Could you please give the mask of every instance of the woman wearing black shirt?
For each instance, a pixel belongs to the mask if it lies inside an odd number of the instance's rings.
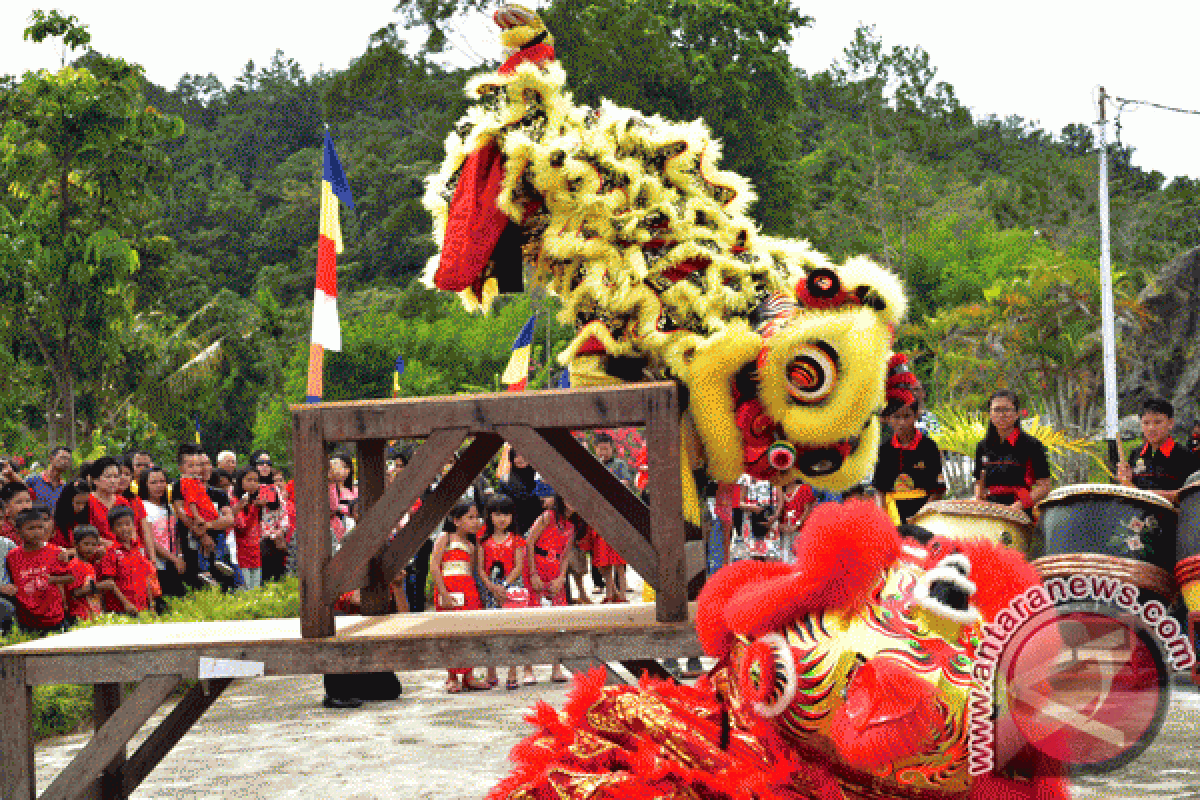
[[[995,392],[988,401],[989,423],[986,437],[976,448],[974,470],[976,499],[1008,505],[1017,510],[1028,511],[1049,493],[1051,486],[1051,477],[1044,444],[1021,429],[1018,416],[1020,409],[1018,396],[1011,390],[1003,389]]]

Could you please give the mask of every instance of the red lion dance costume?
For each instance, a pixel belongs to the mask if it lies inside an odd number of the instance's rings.
[[[513,749],[514,771],[488,795],[488,800],[567,800],[634,799],[723,800],[905,798],[912,800],[1057,800],[1068,797],[1066,782],[1054,765],[1032,754],[1010,766],[1012,773],[971,776],[968,770],[968,697],[972,662],[982,629],[1015,596],[1039,581],[1021,555],[984,541],[931,540],[925,547],[901,538],[884,513],[866,500],[819,506],[806,525],[797,549],[798,565],[739,561],[714,574],[700,596],[696,628],[705,651],[720,663],[693,687],[643,679],[640,686],[605,686],[602,670],[580,677],[562,713],[541,702],[529,718],[537,731]]]

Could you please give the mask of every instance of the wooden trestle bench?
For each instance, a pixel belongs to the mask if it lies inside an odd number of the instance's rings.
[[[704,541],[689,539],[681,511],[678,390],[672,382],[622,387],[305,405],[292,407],[302,617],[293,619],[94,627],[0,649],[0,799],[32,800],[36,794],[31,689],[42,684],[93,685],[95,732],[89,742],[41,794],[42,798],[123,798],[133,791],[236,677],[441,668],[450,662],[495,665],[563,660],[572,670],[621,660],[635,672],[656,667],[653,659],[700,655],[690,601],[704,581]],[[656,590],[656,603],[421,614],[385,614],[391,581],[506,440],[511,443],[572,506],[579,510]],[[650,499],[648,506],[608,473],[571,434],[573,430],[644,425],[648,442]],[[326,476],[328,445],[356,442],[362,519],[334,557],[329,534]],[[385,489],[386,441],[400,438],[424,439],[401,476]],[[131,756],[126,752],[129,741],[184,681],[197,680]],[[361,587],[364,616],[334,616],[333,603],[343,592]],[[454,465],[405,526],[393,537],[394,526],[457,455]]]

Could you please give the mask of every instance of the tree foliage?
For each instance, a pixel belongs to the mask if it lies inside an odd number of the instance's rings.
[[[139,254],[161,252],[167,243],[157,237],[151,220],[156,210],[154,188],[165,184],[167,158],[158,145],[182,134],[182,122],[145,105],[140,68],[120,59],[97,57],[86,67],[65,67],[56,73],[29,73],[0,99],[4,122],[0,137],[0,185],[8,187],[0,208],[0,287],[5,296],[9,332],[27,336],[52,381],[47,412],[52,431],[61,417],[65,442],[75,444],[75,382],[103,376],[117,354],[116,344],[140,301],[135,274],[146,266]],[[54,14],[35,18],[32,37],[60,36],[73,47],[88,40],[71,22]]]
[[[533,299],[509,300],[498,317],[468,317],[451,298],[428,293],[413,281],[435,250],[423,205],[424,180],[441,162],[445,137],[467,106],[461,89],[480,60],[463,39],[463,16],[492,10],[483,0],[404,0],[395,23],[375,32],[363,54],[345,70],[308,75],[282,52],[263,65],[249,62],[229,86],[213,75],[184,75],[173,88],[150,84],[135,65],[94,53],[80,20],[53,12],[34,16],[29,36],[61,42],[63,54],[85,52],[69,68],[0,81],[0,285],[5,294],[0,400],[11,410],[0,431],[9,449],[34,437],[69,438],[56,417],[77,397],[78,433],[117,437],[131,412],[145,417],[171,442],[190,438],[198,419],[206,444],[285,452],[291,435],[286,406],[301,399],[315,261],[322,134],[329,123],[357,203],[341,216],[346,249],[338,258],[345,351],[327,358],[326,385],[331,399],[391,395],[391,363],[404,354],[406,395],[491,389]],[[702,117],[724,141],[723,165],[753,178],[760,199],[753,212],[767,232],[804,237],[836,259],[863,253],[892,267],[909,285],[912,312],[899,346],[917,352],[916,366],[936,399],[967,402],[1002,383],[1020,387],[1048,417],[1086,429],[1096,414],[1096,142],[1089,125],[1071,124],[1055,135],[1018,116],[976,118],[936,70],[936,57],[919,46],[884,42],[870,26],[861,27],[831,68],[808,74],[790,66],[788,48],[803,47],[811,20],[787,0],[551,0],[543,12],[577,100],[595,105],[603,99],[683,121]],[[1114,256],[1127,326],[1140,323],[1132,299],[1156,266],[1200,242],[1200,181],[1141,170],[1131,147],[1117,144],[1109,152]],[[425,29],[429,40],[414,52],[404,27]],[[561,335],[552,322],[550,351]]]

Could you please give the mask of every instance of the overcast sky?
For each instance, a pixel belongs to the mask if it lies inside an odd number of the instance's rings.
[[[960,100],[978,115],[1019,115],[1056,134],[1066,123],[1095,121],[1094,90],[1101,83],[1113,95],[1200,110],[1200,95],[1195,38],[1200,28],[1200,4],[1194,0],[1124,2],[1061,0],[1012,0],[1006,4],[930,1],[799,0],[796,7],[815,18],[813,26],[798,32],[792,61],[810,72],[824,69],[847,45],[858,22],[874,24],[885,45],[924,46],[940,79],[954,85]],[[151,80],[172,88],[183,73],[215,73],[228,85],[249,59],[264,65],[278,48],[308,71],[343,68],[365,49],[370,33],[395,19],[394,0],[347,0],[325,4],[277,0],[209,0],[195,4],[144,0],[61,0],[56,4],[0,0],[0,74],[59,65],[56,46],[21,41],[32,8],[56,7],[88,23],[95,49],[142,64]],[[1129,107],[1122,116],[1122,140],[1136,149],[1134,161],[1145,168],[1200,179],[1200,116]],[[499,53],[492,34],[481,20],[466,27],[465,36],[478,54],[491,57]],[[459,58],[472,58],[462,47]]]

